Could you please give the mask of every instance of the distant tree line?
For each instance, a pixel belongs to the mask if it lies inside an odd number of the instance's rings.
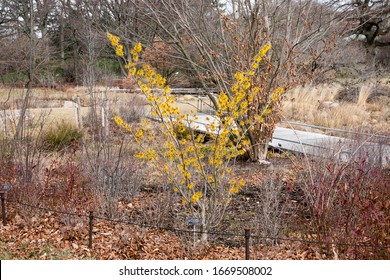
[[[186,85],[227,87],[223,81],[229,81],[235,71],[249,61],[261,44],[269,41],[273,46],[272,59],[278,62],[273,76],[274,80],[292,78],[301,70],[309,74],[320,67],[324,70],[340,65],[363,68],[369,72],[377,72],[389,68],[390,54],[390,0],[379,1],[359,0],[342,1],[338,0],[317,1],[267,0],[116,0],[0,0],[0,82],[21,84],[28,80],[28,73],[31,66],[31,50],[33,50],[34,69],[33,84],[51,86],[58,83],[70,83],[82,85],[105,81],[122,74],[124,70],[106,41],[106,31],[121,36],[123,46],[129,50],[139,41],[146,47],[145,59],[169,80]],[[285,77],[281,76],[280,72],[285,73]]]

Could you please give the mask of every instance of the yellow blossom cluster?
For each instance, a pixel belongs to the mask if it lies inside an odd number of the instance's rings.
[[[107,37],[111,43],[112,46],[114,47],[118,46],[120,39],[119,37],[112,34],[108,32],[106,33]]]
[[[136,156],[137,158],[144,159],[151,161],[156,161],[158,158],[159,157],[157,152],[153,149],[148,149],[142,152],[137,153]]]
[[[123,45],[122,45],[119,43],[120,39],[119,37],[107,32],[107,37],[111,43],[112,46],[115,47],[116,55],[120,57],[123,57],[124,54],[123,49]]]
[[[246,149],[251,145],[256,144],[250,142],[246,135],[246,131],[255,129],[263,124],[268,116],[272,114],[274,109],[281,99],[283,93],[285,92],[283,87],[279,87],[272,91],[269,98],[262,99],[268,94],[261,92],[265,89],[258,83],[261,79],[261,75],[255,75],[259,70],[259,65],[271,48],[270,43],[261,48],[254,58],[250,68],[245,72],[237,72],[234,76],[234,82],[231,87],[231,92],[227,93],[220,93],[218,100],[219,109],[216,114],[225,121],[223,122],[231,127],[230,131],[235,137],[239,137],[237,146],[238,153],[242,153],[242,149]]]
[[[245,185],[245,181],[241,179],[241,180],[238,181],[234,179],[230,181],[230,187],[229,192],[232,194],[237,194],[241,188]]]
[[[234,76],[234,81],[229,92],[219,94],[217,116],[214,121],[210,121],[209,130],[215,132],[208,144],[204,144],[205,135],[195,133],[187,127],[194,127],[197,119],[196,115],[191,116],[181,114],[175,103],[174,96],[170,94],[170,88],[166,84],[166,79],[158,73],[149,65],[139,62],[142,45],[138,42],[125,56],[123,46],[120,45],[120,38],[107,32],[107,36],[115,50],[117,56],[129,59],[123,64],[129,75],[135,78],[151,109],[152,115],[161,121],[161,127],[167,140],[158,149],[147,148],[135,156],[154,162],[156,167],[161,169],[162,173],[166,175],[174,190],[180,194],[183,204],[187,204],[194,211],[205,208],[207,204],[206,200],[211,194],[224,193],[225,199],[222,203],[229,203],[231,195],[237,194],[246,182],[242,180],[229,180],[232,170],[229,164],[229,160],[243,154],[250,142],[245,135],[245,130],[249,129],[253,122],[263,122],[266,115],[271,114],[272,106],[266,105],[263,111],[249,118],[249,110],[262,89],[255,85],[255,75],[259,70],[259,65],[270,48],[270,44],[265,45],[257,54],[249,70],[245,72],[237,72]],[[130,132],[139,144],[148,139],[149,131],[145,128],[134,130],[118,116],[114,120],[121,127]],[[273,91],[271,95],[271,102],[278,102],[284,89],[280,88]],[[232,138],[236,140],[232,143]]]
[[[203,193],[199,191],[195,192],[192,196],[190,200],[192,202],[190,203],[195,203],[199,201],[199,198],[200,200],[203,196]]]
[[[124,122],[124,121],[121,117],[117,116],[115,116],[114,120],[116,124],[123,128],[124,129],[129,132],[132,132],[132,128],[131,127],[128,123]]]

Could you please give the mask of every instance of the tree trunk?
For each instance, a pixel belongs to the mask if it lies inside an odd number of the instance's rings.
[[[61,63],[61,67],[64,67],[65,65],[65,48],[64,46],[65,42],[64,25],[64,7],[61,7],[60,20],[60,27],[59,25],[60,31],[60,53]]]
[[[249,152],[250,159],[254,162],[261,162],[266,161],[267,157],[268,146],[268,138],[266,138],[266,140],[258,142],[258,143],[252,145],[252,146]]]
[[[366,44],[366,64],[368,68],[369,71],[371,72],[371,71],[375,72],[376,68],[376,47],[374,43],[370,44]]]
[[[247,130],[247,136],[250,142],[251,147],[250,145],[249,152],[248,150],[250,160],[254,162],[265,162],[267,158],[268,146],[269,146],[270,137],[266,136],[262,141],[260,136],[261,130],[260,132],[258,131],[254,132],[250,130]]]

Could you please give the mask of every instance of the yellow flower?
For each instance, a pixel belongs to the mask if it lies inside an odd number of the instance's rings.
[[[126,123],[125,122],[122,126],[123,128],[129,132],[132,132],[132,129],[130,125]]]
[[[146,157],[144,153],[140,152],[138,153],[137,154],[136,152],[135,157],[141,159],[145,159]]]
[[[241,179],[238,183],[237,181],[233,179],[230,183],[231,187],[230,186],[229,193],[232,194],[237,194],[241,188],[245,185],[245,181]]]
[[[237,194],[239,191],[239,187],[235,185],[234,184],[231,188],[230,186],[229,193],[232,194]]]
[[[144,76],[145,73],[143,69],[139,69],[137,72],[137,76],[140,77]]]
[[[135,67],[131,67],[133,68],[129,69],[129,74],[130,76],[134,76],[137,70]]]
[[[244,78],[244,74],[240,72],[237,72],[235,75],[235,79],[240,82]]]
[[[243,85],[243,88],[246,90],[250,88],[251,84],[248,80],[247,83],[246,81]]]
[[[231,89],[233,91],[231,92],[236,92],[238,90],[239,86],[238,84],[234,84]]]
[[[199,199],[203,197],[203,196],[202,192],[198,191],[194,193],[190,200],[192,204],[193,203],[196,203]]]
[[[260,57],[264,57],[267,52],[268,52],[271,47],[271,44],[269,43],[267,43],[259,52]]]
[[[124,65],[125,70],[126,69],[129,69],[134,66],[134,63],[132,62],[128,62],[128,63]]]
[[[119,37],[112,34],[108,32],[106,33],[107,37],[111,43],[112,46],[115,47],[119,44],[120,37],[119,39]]]
[[[137,43],[134,47],[135,54],[136,53],[138,53],[142,51],[142,44],[141,43]]]
[[[118,116],[117,115],[114,119],[115,123],[116,123],[124,129],[128,131],[129,132],[133,131],[132,130],[131,126],[127,123],[122,120],[124,119],[122,119]]]
[[[271,113],[271,109],[268,108],[264,110],[263,113],[264,116],[269,115]]]
[[[123,45],[118,44],[116,47],[116,55],[120,57],[122,57],[124,54],[123,49]]]
[[[283,93],[284,92],[284,88],[283,87],[279,87],[275,89],[272,93],[273,96],[277,96]]]
[[[146,92],[149,88],[147,85],[143,84],[140,86],[140,89],[144,92]]]
[[[150,161],[155,161],[156,159],[157,161],[158,155],[154,149],[150,149],[146,150],[143,154],[142,152],[137,154],[136,153],[136,157],[140,158],[141,159],[146,159]]]
[[[254,118],[256,122],[261,123],[265,122],[264,121],[264,118],[258,115],[257,114]]]
[[[137,131],[138,132],[134,135],[138,138],[143,138],[143,132],[144,131],[141,130]]]
[[[221,110],[225,110],[227,109],[227,105],[229,100],[229,98],[226,93],[221,93],[219,96],[218,103],[220,107]]]
[[[155,100],[154,96],[151,94],[149,95],[148,96],[148,101],[149,103],[153,103]]]
[[[118,116],[117,115],[114,119],[114,120],[120,127],[123,123],[123,119],[122,119]]]

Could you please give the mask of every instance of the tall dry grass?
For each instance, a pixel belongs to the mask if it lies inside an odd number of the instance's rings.
[[[336,100],[337,94],[343,87],[339,84],[325,84],[314,86],[297,87],[287,93],[282,111],[282,119],[286,120],[313,124],[315,125],[336,128],[352,129],[363,128],[368,131],[383,133],[390,130],[390,108],[387,104],[381,103],[367,103],[367,100],[375,85],[368,83],[361,86],[356,103]]]

